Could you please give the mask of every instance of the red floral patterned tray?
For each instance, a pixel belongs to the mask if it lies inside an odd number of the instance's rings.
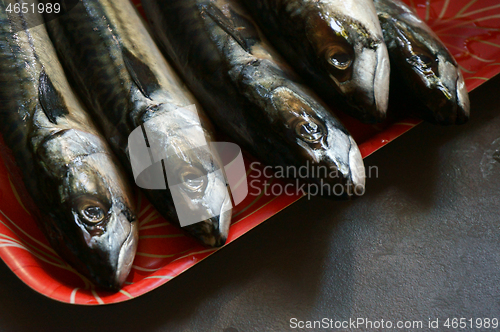
[[[119,293],[109,293],[98,290],[59,257],[50,247],[19,199],[3,163],[0,161],[0,257],[21,280],[38,292],[52,299],[73,304],[94,305],[116,303],[132,299],[159,287],[217,251],[205,248],[160,217],[150,204],[138,193],[140,212],[140,242],[133,268],[124,288]],[[406,0],[443,40],[457,59],[464,73],[469,92],[500,72],[500,5],[497,0]],[[275,196],[264,191],[257,197],[251,195],[235,209],[228,242],[230,243],[302,197],[296,196]],[[365,158],[418,124],[418,120],[410,119],[396,123],[373,126],[363,125],[352,119],[342,118],[356,139]]]

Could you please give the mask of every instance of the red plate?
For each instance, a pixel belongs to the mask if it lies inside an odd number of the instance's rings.
[[[140,211],[140,242],[133,268],[124,288],[119,293],[108,293],[97,290],[83,277],[62,260],[51,248],[18,198],[4,165],[0,161],[0,257],[23,282],[41,294],[58,301],[76,304],[91,305],[117,303],[137,297],[159,287],[217,251],[205,248],[192,239],[183,235],[181,231],[167,223],[138,192]],[[500,72],[500,5],[497,0],[434,0],[407,0],[428,23],[447,45],[462,67],[469,92]],[[228,242],[230,243],[299,199],[301,196],[274,195],[264,191],[258,196],[250,196],[235,209]],[[391,124],[368,126],[351,119],[344,119],[348,128],[357,140],[364,157],[371,154],[417,125],[420,121],[411,119]]]

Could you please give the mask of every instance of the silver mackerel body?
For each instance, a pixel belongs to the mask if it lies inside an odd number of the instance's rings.
[[[223,167],[218,159],[203,150],[198,149],[200,137],[208,143],[212,141],[210,126],[197,106],[202,123],[196,123],[194,115],[183,108],[197,103],[170,67],[153,41],[137,11],[128,0],[107,0],[97,1],[83,0],[66,15],[47,24],[49,33],[67,70],[75,81],[84,101],[94,109],[109,140],[124,164],[130,165],[128,158],[127,138],[132,131],[155,117],[162,116],[166,119],[152,128],[153,134],[165,147],[173,152],[163,162],[166,169],[178,175],[189,205],[191,199],[198,203],[198,207],[212,217],[183,229],[209,246],[219,246],[225,243],[228,234],[231,217],[231,202],[224,176],[215,172]],[[167,190],[145,190],[146,196],[160,213],[175,223],[179,222],[171,192]],[[178,130],[187,127],[196,128],[201,135],[189,135],[190,130]],[[183,179],[200,179],[207,174],[201,185]]]
[[[430,28],[409,6],[398,0],[374,0],[383,30],[385,40],[389,51],[395,79],[393,85],[398,88],[401,84],[397,81],[403,82],[402,86],[406,91],[395,90],[394,95],[409,98],[415,98],[418,104],[423,104],[417,110],[417,115],[429,121],[445,125],[466,123],[469,118],[470,110],[470,102],[464,79],[458,64],[446,47],[439,38]]]
[[[335,194],[331,190],[323,192],[325,196],[349,198],[353,196],[353,187],[364,187],[365,181],[364,166],[358,147],[348,132],[310,89],[303,85],[297,76],[265,39],[247,11],[234,0],[189,0],[151,1],[143,1],[143,6],[164,51],[172,60],[190,88],[203,105],[216,125],[226,133],[232,140],[251,153],[266,165],[277,167],[306,167],[312,169],[321,167],[329,172],[310,172],[311,176],[302,180],[331,188],[337,185],[344,188]]]
[[[334,108],[341,109],[364,122],[378,122],[385,118],[388,105],[390,68],[388,54],[384,42],[382,32],[372,0],[242,0],[264,31],[266,35],[277,49],[317,93]]]
[[[80,104],[67,81],[52,44],[43,25],[43,18],[34,14],[7,14],[6,7],[11,1],[5,1],[0,4],[0,131],[5,145],[2,149],[4,158],[19,190],[24,193],[24,204],[28,207],[54,249],[82,274],[101,287],[116,290],[120,288],[130,271],[138,243],[138,231],[132,194],[121,168],[105,140]]]

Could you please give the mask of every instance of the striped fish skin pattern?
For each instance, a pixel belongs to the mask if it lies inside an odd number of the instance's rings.
[[[129,0],[82,0],[74,9],[60,18],[47,23],[47,29],[68,74],[74,82],[83,100],[93,112],[106,133],[106,137],[123,163],[130,170],[127,142],[128,137],[133,130],[155,117],[163,115],[170,120],[153,129],[156,138],[164,142],[163,146],[173,151],[163,166],[171,173],[179,174],[178,183],[183,183],[183,194],[187,197],[185,209],[197,201],[196,209],[202,210],[199,214],[213,216],[201,222],[182,228],[207,246],[221,247],[227,240],[231,218],[231,199],[227,189],[225,175],[216,171],[224,169],[221,161],[206,150],[197,148],[201,145],[197,137],[188,134],[190,130],[177,130],[187,126],[198,126],[204,141],[209,143],[214,140],[210,123],[204,116],[201,108],[167,62],[152,39],[142,19]],[[180,224],[171,190],[144,190],[146,196],[158,211],[171,222]],[[193,123],[193,114],[185,111],[185,107],[196,104],[201,123]],[[202,183],[182,180],[202,177],[207,174]]]
[[[266,165],[277,167],[305,167],[310,170],[314,168],[323,167],[336,175],[313,172],[303,180],[318,184],[334,185],[341,184],[346,188],[363,187],[365,182],[364,165],[357,145],[343,126],[327,109],[312,91],[305,87],[272,47],[266,41],[246,11],[235,1],[185,0],[174,1],[143,1],[143,7],[161,46],[218,127],[236,143],[251,153]],[[342,198],[352,198],[351,192],[347,189],[341,193]],[[339,198],[330,191],[323,194]]]
[[[375,4],[383,30],[385,41],[389,50],[394,75],[392,86],[396,87],[404,87],[392,91],[390,96],[401,96],[415,99],[415,103],[424,106],[418,108],[415,115],[434,123],[446,125],[467,123],[470,115],[470,102],[463,75],[456,61],[439,38],[413,10],[401,1],[395,0],[374,0]]]
[[[72,91],[42,22],[43,18],[37,14],[22,14],[8,13],[5,8],[14,1],[0,2],[0,130],[4,143],[1,150],[18,191],[22,193],[23,202],[37,220],[38,224],[53,248],[81,274],[97,285],[110,290],[119,290],[130,272],[138,243],[138,228],[133,196],[120,165],[105,140]]]
[[[365,123],[375,123],[385,120],[388,106],[390,69],[389,58],[376,12],[372,0],[242,0],[264,31],[266,35],[277,49],[307,82],[332,108],[341,110]]]

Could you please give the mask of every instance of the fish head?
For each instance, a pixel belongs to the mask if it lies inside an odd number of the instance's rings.
[[[329,81],[353,108],[353,115],[365,122],[378,122],[385,119],[388,106],[390,69],[389,55],[379,25],[368,26],[351,17],[347,14],[332,13],[328,15],[316,13],[308,18],[305,31],[309,43],[317,57],[316,62],[318,67],[329,76]]]
[[[52,179],[51,183],[55,184],[50,193],[57,193],[50,213],[53,221],[55,237],[51,240],[56,241],[56,245],[62,255],[96,284],[110,290],[118,290],[124,282],[130,272],[138,243],[138,230],[132,193],[126,181],[126,177],[118,166],[118,162],[103,143],[97,142],[91,134],[74,130],[66,130],[58,133],[44,143],[37,151]],[[63,159],[49,158],[58,151],[67,151]]]
[[[228,236],[231,219],[232,202],[229,190],[226,184],[225,174],[222,166],[210,149],[206,146],[193,149],[183,149],[184,142],[173,143],[180,154],[174,156],[170,155],[164,162],[170,191],[173,197],[178,220],[185,231],[206,245],[212,247],[219,247],[225,244]]]
[[[364,193],[365,181],[365,170],[362,156],[356,143],[340,122],[329,113],[324,106],[296,90],[293,86],[287,87],[282,86],[274,90],[272,94],[272,101],[282,118],[280,122],[284,124],[283,130],[290,145],[295,147],[295,155],[302,159],[299,163],[308,167],[310,179],[305,179],[325,186],[330,196],[338,196],[342,198],[350,198]]]
[[[441,124],[462,124],[468,121],[470,110],[470,103],[468,93],[465,84],[464,78],[456,61],[434,33],[428,29],[423,29],[413,26],[407,25],[402,21],[395,21],[395,26],[397,49],[393,57],[399,69],[397,74],[405,76],[405,81],[410,83],[409,87],[426,106],[428,114],[424,115],[427,120]]]
[[[155,106],[154,112],[155,116],[144,124],[150,145],[158,147],[157,151],[161,151],[164,173],[169,190],[165,192],[163,199],[167,202],[159,202],[154,206],[166,206],[165,211],[159,211],[169,215],[171,220],[178,222],[185,231],[206,245],[212,247],[222,246],[227,241],[232,212],[232,204],[231,197],[227,183],[224,167],[216,151],[211,148],[211,135],[203,126],[195,108],[190,107],[166,111],[167,104]]]

